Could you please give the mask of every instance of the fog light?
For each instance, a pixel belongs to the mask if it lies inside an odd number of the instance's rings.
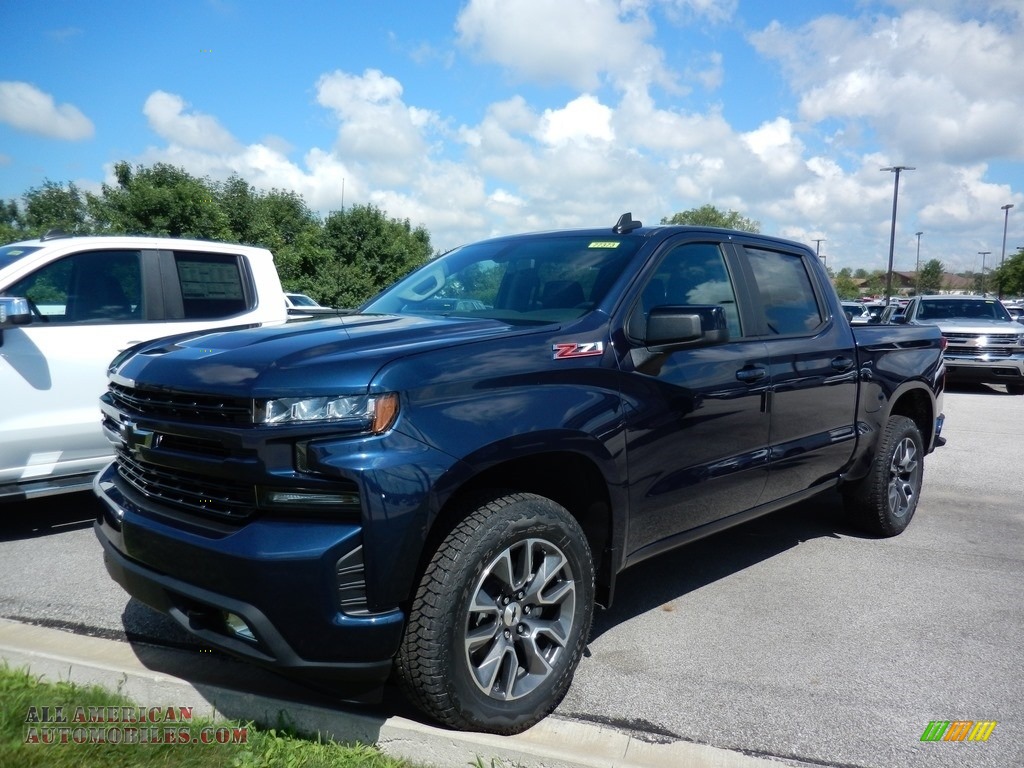
[[[254,642],[256,641],[255,635],[243,619],[237,615],[229,612],[224,612],[224,620],[227,627],[234,635],[243,639]]]
[[[261,505],[265,507],[289,507],[354,506],[359,507],[359,497],[357,493],[346,492],[332,493],[314,491],[292,490],[280,490],[264,487],[261,491]]]

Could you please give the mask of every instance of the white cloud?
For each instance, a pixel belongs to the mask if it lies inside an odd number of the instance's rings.
[[[143,112],[147,118],[152,129],[158,134],[173,144],[203,150],[218,152],[230,152],[236,150],[238,145],[233,136],[213,117],[197,113],[186,114],[188,105],[180,96],[159,90],[152,93],[145,102]]]
[[[399,185],[408,183],[414,177],[416,165],[431,152],[427,134],[438,125],[435,112],[404,104],[402,97],[403,88],[398,81],[377,70],[367,70],[360,76],[338,71],[321,76],[317,84],[317,101],[334,112],[339,122],[335,152],[346,161],[363,166],[368,183],[382,185]]]
[[[587,93],[569,102],[564,108],[557,110],[546,110],[540,122],[538,134],[541,141],[548,145],[559,145],[571,142],[582,143],[593,141],[611,142],[615,138],[611,123],[613,111]]]
[[[560,0],[554,3],[543,0],[470,0],[460,13],[456,23],[459,44],[483,61],[495,63],[523,80],[547,84],[567,84],[583,91],[591,91],[602,85],[605,77],[620,83],[639,79],[643,82],[657,82],[670,87],[676,78],[665,68],[662,52],[648,42],[654,30],[646,16],[640,4],[626,4],[626,13],[615,0]]]
[[[94,124],[75,106],[68,104],[57,105],[51,95],[26,82],[12,81],[0,81],[0,121],[8,124],[20,131],[56,139],[76,141],[91,138],[94,134]]]
[[[291,188],[323,215],[345,204],[370,203],[428,229],[434,248],[444,249],[481,237],[526,230],[611,223],[626,209],[649,224],[673,213],[708,203],[762,221],[763,231],[809,241],[819,237],[830,267],[885,268],[892,201],[892,178],[878,169],[899,162],[919,167],[901,178],[896,268],[912,268],[913,231],[925,230],[921,256],[941,258],[949,267],[969,267],[973,251],[997,250],[1002,221],[999,206],[1011,201],[1024,210],[1024,199],[1006,183],[993,182],[990,160],[1020,158],[1023,83],[1011,62],[1024,60],[1013,28],[916,10],[888,19],[825,16],[794,30],[774,24],[752,38],[769,66],[780,66],[794,100],[762,98],[769,106],[739,131],[730,122],[736,103],[698,103],[680,90],[660,88],[674,79],[652,41],[658,13],[723,22],[736,12],[736,4],[694,0],[567,0],[563,2],[469,0],[456,22],[460,45],[518,79],[506,88],[496,88],[481,117],[463,120],[408,102],[402,81],[380,70],[326,72],[315,83],[315,96],[335,130],[325,146],[290,147],[290,135],[240,147],[214,118],[188,112],[180,98],[168,95],[153,126],[169,145],[147,151],[143,162],[170,161],[196,174],[222,179],[235,172],[260,188]],[[710,90],[734,74],[729,57],[703,47],[685,58],[705,69],[703,83]],[[523,82],[555,84],[538,104]],[[194,138],[202,120],[216,140]]]
[[[992,155],[1024,160],[1024,133],[1018,128],[1024,121],[1024,30],[1018,17],[1017,29],[978,19],[959,20],[932,10],[913,9],[896,18],[852,19],[826,15],[794,31],[775,23],[751,39],[762,53],[780,61],[801,95],[799,107],[801,117],[816,124],[832,119],[866,123],[891,151],[917,161],[973,162]]]

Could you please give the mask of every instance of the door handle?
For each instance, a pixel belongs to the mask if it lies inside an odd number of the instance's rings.
[[[855,362],[853,359],[842,356],[837,356],[831,360],[831,366],[833,369],[841,372],[849,370],[853,366]]]
[[[736,378],[740,381],[746,383],[753,383],[759,381],[767,376],[767,370],[762,366],[746,366],[736,372]]]

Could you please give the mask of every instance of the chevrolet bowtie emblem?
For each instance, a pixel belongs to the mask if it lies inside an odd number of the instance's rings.
[[[133,421],[127,421],[123,423],[121,432],[124,440],[125,446],[130,452],[136,453],[142,448],[152,448],[159,444],[159,436],[151,430],[141,428]]]

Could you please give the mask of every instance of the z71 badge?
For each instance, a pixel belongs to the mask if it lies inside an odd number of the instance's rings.
[[[563,359],[589,356],[602,355],[604,350],[604,343],[600,341],[595,342],[577,342],[557,343],[552,345],[553,359]]]

